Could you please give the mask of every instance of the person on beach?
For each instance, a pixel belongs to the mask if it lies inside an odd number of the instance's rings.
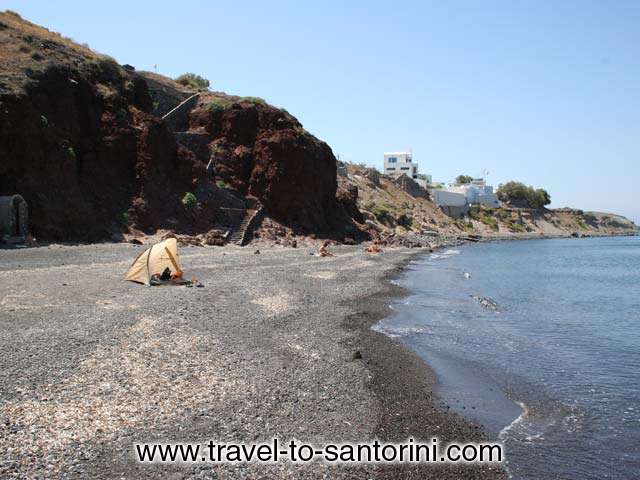
[[[329,241],[325,241],[321,246],[318,253],[320,257],[333,257],[334,255],[328,251]]]

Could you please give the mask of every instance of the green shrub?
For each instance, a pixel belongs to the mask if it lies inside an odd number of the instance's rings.
[[[493,230],[498,231],[499,229],[498,223],[495,217],[494,218],[491,214],[493,210],[483,207],[474,206],[470,208],[469,213],[469,217],[486,225],[493,229]]]
[[[127,212],[125,212],[121,214],[120,218],[120,222],[121,226],[125,227],[129,225],[129,213]]]
[[[481,215],[479,219],[480,222],[488,226],[494,230],[497,231],[499,230],[498,222],[495,218],[488,215]]]
[[[468,175],[458,175],[455,180],[456,183],[461,184],[470,184],[472,181],[473,179],[474,178]]]
[[[197,200],[196,196],[192,193],[190,192],[186,192],[183,197],[182,199],[182,203],[186,206],[191,207],[195,206],[197,204]]]
[[[220,179],[216,181],[216,183],[217,187],[222,189],[230,187],[229,186],[224,180]]]
[[[378,220],[384,223],[390,223],[394,222],[394,218],[392,214],[392,208],[385,203],[379,203],[371,202],[365,205],[365,209],[372,213],[376,218]]]
[[[503,221],[509,218],[510,218],[511,215],[509,211],[508,211],[504,209],[500,208],[495,211],[496,216],[497,215]]]
[[[535,189],[531,186],[525,186],[522,182],[510,181],[503,185],[499,185],[496,194],[500,200],[524,207],[539,209],[551,203],[551,198],[547,191],[541,188]]]
[[[521,224],[517,223],[514,221],[510,221],[508,224],[508,228],[513,232],[523,232],[526,230],[525,229]]]
[[[413,222],[413,218],[410,216],[406,214],[401,214],[396,220],[397,224],[407,229],[411,229]]]
[[[482,220],[482,224],[483,223],[491,228],[495,231],[499,231],[499,227],[498,223],[496,219],[491,217],[483,217],[485,218]]]
[[[473,225],[471,222],[462,220],[463,219],[457,219],[459,220],[455,220],[455,225],[460,229],[466,232],[470,232],[474,230]]]
[[[185,86],[200,90],[208,89],[210,85],[209,80],[197,74],[188,72],[177,77],[175,80],[178,83]]]
[[[247,96],[248,97],[243,97],[242,96],[241,101],[253,103],[262,104],[266,104],[266,101],[263,99],[259,97]]]
[[[213,114],[223,112],[226,108],[224,103],[222,101],[218,100],[213,100],[207,104],[206,109],[208,111]]]

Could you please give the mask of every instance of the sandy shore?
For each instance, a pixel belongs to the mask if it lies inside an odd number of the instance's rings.
[[[411,249],[386,249],[383,255],[366,255],[361,247],[335,247],[336,258],[309,256],[309,249],[261,248],[261,255],[254,255],[254,248],[182,248],[181,253],[187,278],[195,277],[205,284],[204,288],[166,287],[148,288],[120,280],[123,272],[142,247],[120,244],[56,247],[23,250],[0,250],[0,478],[332,478],[504,478],[503,472],[495,467],[437,468],[426,466],[418,468],[366,466],[354,467],[282,463],[275,465],[212,466],[203,464],[171,466],[137,464],[132,451],[134,442],[205,442],[211,440],[256,442],[276,437],[319,443],[331,441],[403,440],[410,436],[427,439],[437,435],[442,441],[477,441],[483,437],[479,428],[440,407],[433,395],[434,376],[419,358],[368,326],[388,313],[388,301],[404,292],[388,282],[417,252]]]

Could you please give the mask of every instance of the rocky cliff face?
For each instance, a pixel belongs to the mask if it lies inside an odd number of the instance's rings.
[[[129,217],[150,220],[166,214],[174,214],[180,209],[179,192],[189,189],[193,178],[204,175],[204,166],[200,175],[194,161],[179,152],[174,139],[158,120],[148,113],[151,103],[144,80],[129,74],[109,59],[87,59],[77,65],[51,61],[41,71],[32,73],[20,93],[3,90],[0,94],[0,194],[19,192],[29,203],[31,229],[38,237],[57,240],[96,240],[110,236],[128,223]]]
[[[130,227],[149,233],[160,227],[188,233],[206,232],[219,222],[223,212],[243,212],[245,196],[259,200],[273,219],[302,233],[314,232],[340,236],[345,231],[357,231],[341,203],[336,200],[336,161],[329,147],[305,131],[294,117],[257,99],[246,99],[204,92],[196,106],[184,119],[184,132],[171,131],[159,116],[192,93],[163,76],[140,74],[63,37],[7,13],[1,13],[0,24],[0,195],[19,193],[29,202],[31,230],[39,238],[55,240],[101,240]],[[215,178],[208,176],[204,167],[211,158],[215,164]]]
[[[200,101],[190,116],[189,127],[192,132],[204,132],[208,135],[210,156],[215,166],[215,178],[242,194],[258,199],[270,217],[303,233],[317,232],[331,234],[342,230],[351,222],[342,205],[337,199],[336,159],[328,145],[305,131],[297,120],[285,111],[271,106],[259,99],[249,99],[210,93],[201,95]]]

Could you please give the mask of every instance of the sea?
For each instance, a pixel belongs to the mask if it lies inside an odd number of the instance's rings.
[[[392,304],[393,313],[373,328],[401,341],[421,356],[437,375],[439,399],[452,410],[483,425],[489,437],[504,444],[508,476],[513,479],[640,479],[640,236],[574,239],[552,239],[471,244],[426,255],[412,262],[397,283],[407,288],[410,294]]]

